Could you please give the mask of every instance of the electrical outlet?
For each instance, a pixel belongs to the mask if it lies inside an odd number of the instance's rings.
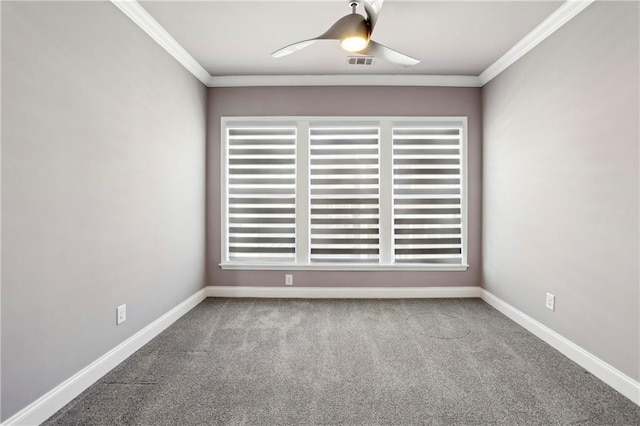
[[[116,325],[119,325],[125,321],[126,321],[126,304],[117,307],[117,320]]]
[[[555,309],[555,297],[554,295],[550,293],[546,293],[546,308],[551,310],[554,311]]]
[[[291,274],[286,274],[285,277],[285,285],[289,285],[289,286],[293,285],[293,275]]]

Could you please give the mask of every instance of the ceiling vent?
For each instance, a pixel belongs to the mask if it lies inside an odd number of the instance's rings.
[[[374,64],[375,60],[375,58],[370,56],[349,56],[348,59],[348,64],[351,65],[364,65],[369,66]]]

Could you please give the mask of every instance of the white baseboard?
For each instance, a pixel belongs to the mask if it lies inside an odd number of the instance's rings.
[[[486,290],[481,288],[480,293],[483,300],[500,312],[563,354],[636,404],[640,406],[640,383],[636,381],[610,365],[559,334],[532,318],[507,303]]]
[[[1,426],[18,425],[37,425],[44,421],[169,326],[207,297],[303,298],[476,298],[480,298],[515,322],[553,347],[638,405],[640,405],[640,383],[631,378],[547,327],[480,287],[405,287],[393,288],[365,287],[355,288],[333,287],[258,287],[236,286],[209,286],[202,289],[171,310],[47,393],[4,422]]]
[[[206,298],[206,291],[204,288],[199,291],[141,330],[62,383],[5,421],[1,425],[37,425],[43,422],[86,389],[168,327],[186,313]]]
[[[207,297],[242,297],[265,298],[311,298],[344,299],[348,298],[363,299],[378,298],[382,299],[405,298],[480,298],[480,287],[388,287],[261,287],[239,286],[208,286],[206,290]]]

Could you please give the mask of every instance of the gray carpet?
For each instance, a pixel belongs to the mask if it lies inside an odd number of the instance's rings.
[[[492,425],[640,425],[640,408],[531,334],[478,299],[342,300],[207,299],[49,419],[45,425],[196,425],[219,424],[283,425],[343,424],[354,425]]]

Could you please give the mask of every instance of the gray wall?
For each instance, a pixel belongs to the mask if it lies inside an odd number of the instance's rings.
[[[472,88],[404,87],[264,87],[260,88],[209,88],[208,154],[208,199],[207,204],[209,281],[209,285],[284,286],[284,271],[254,271],[222,270],[217,265],[221,262],[220,200],[220,116],[270,116],[287,115],[330,116],[468,116],[469,175],[468,256],[469,270],[461,272],[351,272],[294,271],[294,286],[478,286],[480,281],[481,195],[481,109],[480,89]]]
[[[206,88],[109,2],[2,3],[2,419],[6,419],[202,288],[205,281],[204,252]],[[120,326],[115,326],[115,307],[126,302],[129,319]]]
[[[486,289],[635,379],[640,379],[639,206],[639,11],[637,2],[598,3],[592,5],[483,88],[484,138],[483,282]],[[556,295],[556,312],[546,311],[544,304],[546,291]]]

